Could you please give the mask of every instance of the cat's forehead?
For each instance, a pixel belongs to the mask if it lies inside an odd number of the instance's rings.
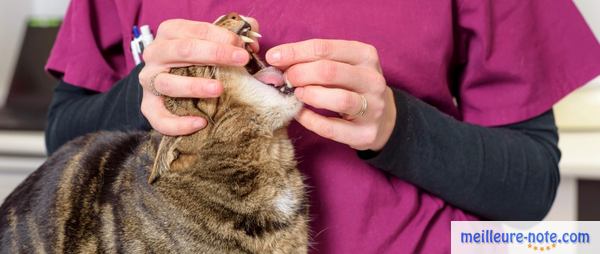
[[[251,26],[249,22],[244,19],[244,17],[234,12],[228,14],[220,17],[214,22],[215,25],[220,26],[233,32],[237,34],[239,34],[244,30],[250,30]]]

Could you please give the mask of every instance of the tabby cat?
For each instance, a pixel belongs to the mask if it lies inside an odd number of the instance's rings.
[[[165,98],[165,105],[173,114],[202,116],[210,120],[207,127],[191,135],[175,137],[164,136],[156,132],[100,132],[77,138],[62,147],[13,191],[0,208],[0,253],[292,253],[307,253],[307,201],[301,175],[296,167],[293,147],[287,136],[286,127],[302,105],[293,97],[257,80],[243,67],[231,67],[191,66],[171,69],[172,74],[219,79],[224,86],[224,94],[216,99]],[[235,13],[219,19],[217,23],[241,35],[248,31],[248,23]]]

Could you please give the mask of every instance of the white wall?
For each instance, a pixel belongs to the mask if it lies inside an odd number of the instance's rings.
[[[33,16],[40,17],[62,17],[67,8],[70,1],[68,0],[30,0],[32,3],[32,8],[31,12]]]
[[[0,31],[1,35],[0,44],[0,67],[0,105],[1,107],[5,100],[4,100],[13,70],[19,50],[18,50],[23,36],[22,31],[24,30],[26,17],[30,13],[32,1],[28,1],[10,0],[10,2],[4,2],[0,4]]]
[[[23,37],[27,18],[31,16],[45,18],[62,17],[68,5],[69,0],[6,0],[0,3],[0,67],[0,108],[3,104],[8,90],[8,85],[12,76],[13,71],[20,49],[20,45]]]

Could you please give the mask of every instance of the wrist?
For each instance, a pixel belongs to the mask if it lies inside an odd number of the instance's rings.
[[[385,95],[386,106],[384,110],[384,114],[382,117],[382,121],[378,133],[379,133],[378,137],[373,145],[369,150],[376,152],[380,151],[386,145],[390,138],[394,130],[396,123],[397,112],[393,93],[390,87],[386,87]]]

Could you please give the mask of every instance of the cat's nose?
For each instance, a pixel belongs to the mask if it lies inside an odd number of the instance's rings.
[[[255,78],[262,82],[266,84],[271,84],[277,87],[282,85],[284,84],[283,73],[278,69],[275,67],[271,66],[262,69],[253,75]]]

